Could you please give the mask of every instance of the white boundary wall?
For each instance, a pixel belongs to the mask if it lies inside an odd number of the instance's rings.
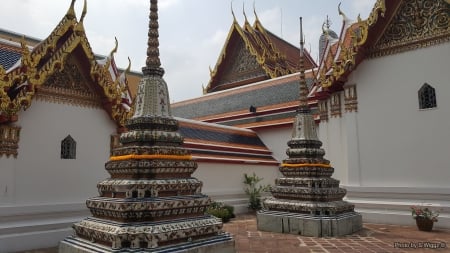
[[[59,240],[72,233],[70,227],[72,223],[89,214],[85,204],[86,198],[98,195],[96,184],[108,176],[103,166],[109,157],[110,137],[116,130],[116,126],[103,109],[79,107],[63,104],[57,104],[34,100],[32,105],[28,110],[21,112],[17,125],[21,126],[18,159],[0,157],[0,252],[7,252],[37,248],[55,246]],[[60,159],[60,149],[61,141],[70,133],[77,145],[76,160]]]

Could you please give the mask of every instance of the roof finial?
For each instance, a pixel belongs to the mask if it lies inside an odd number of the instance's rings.
[[[233,0],[231,2],[231,11],[233,18],[234,22],[236,22],[236,18],[233,10]]]
[[[150,0],[151,5],[150,6],[149,24],[148,39],[147,46],[148,44],[147,53],[146,66],[142,68],[144,75],[158,75],[162,76],[164,74],[164,70],[160,67],[161,65],[159,55],[159,34],[158,30],[159,26],[158,21],[158,13],[157,0]]]
[[[256,12],[255,1],[253,1],[253,10],[255,17],[255,22],[259,20]]]
[[[243,13],[245,20],[246,24],[248,22],[247,17],[245,11],[245,5],[244,7],[245,2],[243,2]]]
[[[69,19],[73,19],[76,18],[76,17],[74,9],[74,5],[76,0],[72,0],[69,8],[66,14],[66,15]]]
[[[80,23],[83,22],[85,16],[87,12],[87,0],[84,0],[83,10],[81,16],[79,23],[80,21]]]
[[[115,38],[115,46],[111,51],[109,55],[111,59],[112,58],[114,53],[116,53],[118,48],[118,41],[116,37]]]
[[[300,17],[300,57],[299,61],[300,79],[299,84],[300,82],[300,91],[299,98],[300,102],[299,109],[300,112],[309,112],[310,110],[308,104],[307,98],[309,91],[306,82],[305,74],[304,57],[304,38],[302,24],[302,17]]]
[[[347,17],[343,12],[340,7],[341,5],[341,1],[338,5],[338,11],[339,15],[341,15],[345,22],[346,19],[347,21]]]

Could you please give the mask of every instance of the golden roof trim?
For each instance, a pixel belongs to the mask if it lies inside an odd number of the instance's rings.
[[[73,8],[75,0],[72,0],[71,5],[66,14],[47,38],[39,44],[30,52],[25,44],[24,40],[21,41],[22,52],[21,65],[8,73],[2,68],[0,68],[0,122],[14,121],[18,112],[22,109],[27,109],[31,104],[32,98],[34,97],[36,88],[43,85],[48,76],[52,75],[57,70],[64,67],[64,62],[74,49],[80,46],[91,64],[90,69],[90,77],[100,85],[109,104],[106,108],[111,117],[118,125],[123,126],[130,113],[127,109],[122,106],[122,96],[126,89],[123,84],[113,81],[109,73],[109,65],[105,66],[101,66],[96,62],[94,54],[87,39],[82,22],[77,22]],[[20,85],[24,86],[12,101],[6,91]],[[57,44],[62,36],[62,35],[72,32],[62,45],[57,48]],[[83,13],[85,14],[86,2]],[[46,55],[51,57],[46,60]]]

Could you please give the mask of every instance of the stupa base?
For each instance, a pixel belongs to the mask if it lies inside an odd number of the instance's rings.
[[[207,239],[200,240],[173,245],[154,248],[139,248],[113,249],[104,245],[98,244],[76,237],[68,237],[59,243],[59,253],[95,253],[136,252],[172,253],[224,253],[235,253],[235,243],[232,237],[227,232],[219,235],[211,237]]]
[[[281,233],[287,233],[305,236],[320,237],[331,237],[342,236],[354,233],[362,229],[362,215],[356,212],[349,212],[332,216],[314,216],[306,214],[301,214],[285,212],[262,210],[257,213],[257,230]]]

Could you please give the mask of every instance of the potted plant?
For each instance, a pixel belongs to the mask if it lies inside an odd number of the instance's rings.
[[[262,185],[258,184],[264,179],[259,177],[254,173],[251,175],[249,175],[245,173],[244,176],[244,180],[243,182],[245,186],[245,193],[249,196],[249,200],[248,207],[251,211],[256,212],[256,211],[261,209],[262,208],[261,201],[261,193],[266,192],[270,189],[270,185]]]
[[[434,222],[438,221],[437,217],[439,216],[439,212],[438,211],[434,211],[427,207],[419,206],[412,206],[411,209],[412,213],[412,217],[416,220],[416,224],[419,230],[424,231],[431,231],[433,227]]]

